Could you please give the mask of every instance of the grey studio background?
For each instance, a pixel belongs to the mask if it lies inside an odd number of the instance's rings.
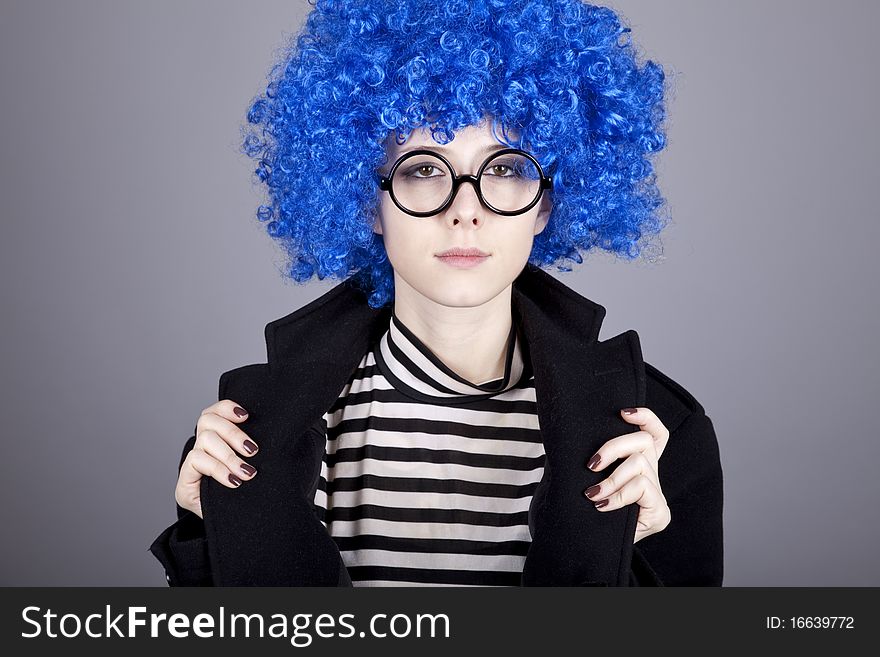
[[[248,2],[170,1],[19,1],[0,4],[0,157],[3,475],[0,479],[0,585],[165,586],[164,573],[146,547],[174,518],[173,492],[179,453],[201,410],[216,400],[218,375],[240,365],[265,361],[264,325],[315,298],[336,283],[288,284],[277,273],[282,257],[252,215],[263,196],[251,183],[251,161],[236,152],[247,103],[262,87],[277,48],[311,8],[305,0]],[[657,265],[593,254],[572,273],[554,275],[608,309],[601,340],[631,328],[638,330],[645,358],[693,391],[715,423],[725,474],[725,585],[880,586],[875,550],[878,543],[878,330],[878,95],[876,70],[880,5],[872,2],[614,0],[646,57],[658,60],[677,83],[669,103],[668,144],[657,166],[674,221],[663,237],[664,260]]]

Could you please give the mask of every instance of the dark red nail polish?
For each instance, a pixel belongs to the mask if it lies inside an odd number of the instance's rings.
[[[601,487],[598,483],[586,489],[585,493],[587,497],[592,498],[600,491]]]
[[[256,472],[256,468],[249,464],[243,463],[240,467],[245,474],[249,476],[253,476]]]
[[[239,417],[244,417],[247,415],[247,411],[241,407],[240,406],[236,406],[233,410],[234,413]]]
[[[599,463],[601,459],[601,457],[599,454],[595,454],[590,460],[587,464],[587,468],[591,469],[595,468]]]
[[[251,441],[246,439],[243,443],[243,446],[248,453],[253,455],[257,450],[257,446]]]
[[[228,478],[230,482],[236,486],[240,486],[242,484],[242,480],[233,474],[230,473]]]
[[[636,408],[626,408],[622,410],[624,411],[623,412],[628,415],[634,414],[638,411],[637,410]]]
[[[608,500],[604,499],[599,501],[594,504],[597,509],[605,506],[608,504]]]

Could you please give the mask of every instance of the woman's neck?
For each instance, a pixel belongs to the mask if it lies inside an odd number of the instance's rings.
[[[470,383],[480,384],[503,377],[512,321],[511,306],[512,285],[482,305],[471,307],[457,307],[443,306],[420,295],[395,290],[394,311],[397,318],[449,368]]]

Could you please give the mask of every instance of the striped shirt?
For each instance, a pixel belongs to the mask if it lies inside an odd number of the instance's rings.
[[[338,546],[354,586],[518,586],[530,540],[528,511],[534,490],[543,475],[545,455],[538,422],[533,379],[516,325],[511,326],[503,378],[479,384],[470,383],[447,367],[392,313],[388,330],[364,356],[335,403],[325,415],[326,446],[314,501],[316,513]]]

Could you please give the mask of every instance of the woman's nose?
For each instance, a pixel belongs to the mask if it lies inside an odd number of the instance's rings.
[[[455,195],[445,214],[448,221],[454,224],[458,222],[480,225],[483,220],[483,215],[486,211],[479,198],[476,187],[476,180],[464,179],[455,191]]]

